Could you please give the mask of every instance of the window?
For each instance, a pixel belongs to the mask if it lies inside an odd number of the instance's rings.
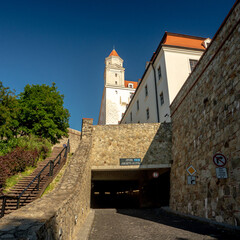
[[[116,90],[115,89],[115,93],[118,94],[118,91]]]
[[[145,89],[145,97],[149,96],[148,95],[148,88],[146,84]]]
[[[117,85],[117,81],[115,81],[115,85]]]
[[[137,100],[137,112],[139,109],[139,100]]]
[[[132,123],[132,111],[130,114],[130,120]]]
[[[161,77],[161,67],[159,65],[158,72],[158,78],[160,81]]]
[[[131,83],[129,83],[128,86],[129,88],[133,88],[133,84]]]
[[[190,66],[191,72],[192,72],[196,65],[198,61],[199,60],[195,60],[191,59],[188,61],[190,62]]]
[[[149,107],[148,109],[147,107],[146,112],[147,119],[149,119],[150,114],[149,113]]]
[[[115,73],[115,77],[117,77],[117,73]]]
[[[164,100],[163,91],[160,95],[160,102],[162,106],[164,104]]]

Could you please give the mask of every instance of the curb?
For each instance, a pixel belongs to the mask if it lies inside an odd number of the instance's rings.
[[[88,240],[91,230],[94,219],[95,214],[95,210],[91,209],[90,209],[89,213],[85,221],[76,233],[77,234],[74,234],[73,240]]]

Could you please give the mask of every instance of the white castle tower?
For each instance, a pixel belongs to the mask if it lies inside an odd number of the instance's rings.
[[[122,117],[122,114],[125,112],[127,104],[129,103],[134,93],[137,86],[137,82],[129,81],[125,81],[125,68],[123,68],[123,61],[114,49],[113,49],[109,56],[105,60],[104,83],[104,87],[100,110],[98,123],[99,125],[112,124],[118,124]]]

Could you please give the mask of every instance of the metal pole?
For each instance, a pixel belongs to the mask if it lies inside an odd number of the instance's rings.
[[[3,196],[3,199],[1,213],[1,217],[3,217],[5,213],[6,201],[7,197],[5,196]]]
[[[19,207],[20,201],[20,196],[17,201],[17,204],[16,209],[20,208]]]
[[[58,163],[60,166],[61,160],[61,153],[59,157]]]
[[[40,175],[39,173],[38,177],[37,190],[39,190],[40,184],[41,173]]]
[[[53,164],[54,164],[52,160],[50,160],[50,167],[49,172],[49,176],[52,176],[53,174]]]

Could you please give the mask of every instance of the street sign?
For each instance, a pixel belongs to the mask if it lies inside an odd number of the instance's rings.
[[[141,163],[141,158],[121,158],[120,160],[120,164],[121,166],[136,165],[140,165]]]
[[[196,183],[196,177],[194,176],[187,176],[187,181],[189,185],[195,185]]]
[[[222,154],[218,153],[213,156],[213,160],[214,164],[218,167],[222,167],[226,165],[227,161],[226,157]]]
[[[227,177],[227,172],[226,168],[218,167],[220,168],[216,168],[216,174],[217,178],[221,178],[219,179],[223,178],[227,178],[228,176]]]
[[[153,172],[153,178],[158,178],[159,177],[159,173],[157,172]]]
[[[187,171],[191,176],[195,174],[196,172],[195,168],[191,165],[191,166],[187,168]]]

